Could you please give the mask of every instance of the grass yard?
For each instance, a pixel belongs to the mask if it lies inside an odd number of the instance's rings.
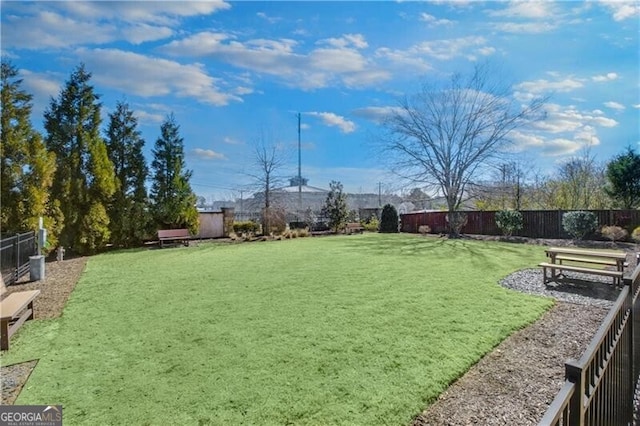
[[[502,289],[496,281],[519,268],[534,266],[545,257],[542,247],[491,242],[431,239],[412,235],[364,234],[360,235],[230,245],[203,242],[199,247],[116,252],[92,257],[61,318],[28,322],[12,341],[11,350],[2,356],[2,365],[38,358],[39,362],[16,404],[63,404],[65,424],[188,424],[405,425],[452,382],[508,335],[536,320],[553,302]]]

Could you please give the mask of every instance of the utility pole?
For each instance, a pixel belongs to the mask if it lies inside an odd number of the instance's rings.
[[[301,164],[301,115],[302,114],[298,113],[298,170],[298,216],[298,223],[300,220],[300,216],[302,209],[302,187]]]
[[[378,183],[379,191],[379,206],[380,208],[382,204],[381,201],[381,187],[382,183],[380,182]]]

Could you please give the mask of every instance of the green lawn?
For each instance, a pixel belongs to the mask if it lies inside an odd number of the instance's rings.
[[[452,382],[513,331],[532,322],[553,304],[550,300],[524,295],[501,288],[496,281],[515,270],[536,265],[545,256],[542,247],[491,242],[431,239],[412,235],[361,235],[238,244],[203,243],[199,247],[116,252],[92,257],[61,318],[28,322],[13,339],[10,351],[2,356],[2,365],[30,359],[40,360],[16,404],[63,404],[65,424],[198,424],[405,425]]]

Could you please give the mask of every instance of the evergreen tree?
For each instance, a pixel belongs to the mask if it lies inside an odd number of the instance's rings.
[[[156,225],[162,229],[188,228],[192,233],[196,233],[198,229],[198,213],[196,207],[196,196],[193,192],[189,182],[192,172],[185,169],[183,140],[179,134],[179,128],[172,113],[161,126],[161,136],[157,139],[153,152],[152,171],[153,175],[152,180],[151,196],[153,217]]]
[[[629,209],[640,207],[640,155],[635,152],[632,148],[628,148],[626,152],[615,157],[612,161],[607,164],[606,173],[609,184],[605,189],[608,195],[622,208]]]
[[[398,214],[396,208],[390,204],[386,204],[383,208],[380,221],[379,232],[384,233],[398,233]]]
[[[18,78],[18,70],[7,60],[3,58],[1,65],[1,103],[0,158],[1,164],[0,187],[2,204],[0,226],[2,233],[10,233],[37,229],[39,217],[43,217],[45,226],[48,230],[49,242],[55,244],[58,229],[57,222],[58,211],[49,198],[49,190],[52,184],[55,167],[55,155],[47,151],[40,135],[32,127],[30,120],[32,105],[32,95],[21,89],[22,80]]]
[[[114,245],[128,247],[140,244],[149,233],[150,215],[148,211],[145,183],[148,174],[148,170],[142,150],[145,143],[137,129],[137,120],[128,104],[123,102],[118,102],[115,111],[109,115],[110,120],[106,140],[109,157],[114,166],[116,181],[116,190],[113,196],[112,202],[108,210],[111,235],[111,241]]]
[[[107,207],[115,190],[115,180],[112,162],[108,158],[105,142],[101,137],[99,128],[101,123],[99,97],[89,83],[91,74],[85,70],[84,65],[80,65],[72,73],[57,99],[52,99],[48,108],[45,112],[46,143],[48,148],[56,154],[57,167],[51,193],[53,198],[59,203],[64,219],[64,224],[60,237],[60,243],[78,253],[90,253],[105,246],[109,238],[109,218],[107,214]]]
[[[330,190],[325,201],[324,214],[329,218],[329,227],[335,232],[344,227],[348,216],[348,211],[346,201],[346,196],[343,192],[343,185],[337,181],[332,181],[330,184]]]

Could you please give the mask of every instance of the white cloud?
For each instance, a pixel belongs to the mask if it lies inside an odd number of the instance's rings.
[[[576,140],[572,140],[561,138],[547,140],[544,145],[542,150],[545,156],[564,156],[573,154],[577,152],[581,149],[585,147],[585,145]]]
[[[164,114],[147,112],[147,111],[139,109],[134,110],[134,114],[138,119],[140,123],[154,124],[158,124],[163,122],[166,117]]]
[[[31,16],[8,16],[3,22],[3,28],[2,35],[4,48],[42,49],[47,48],[65,48],[83,43],[103,44],[114,41],[118,30],[115,25],[96,25],[91,22],[81,22],[51,11],[43,11]]]
[[[386,119],[394,114],[402,112],[402,109],[398,107],[388,106],[384,107],[367,107],[359,108],[351,112],[353,115],[358,116],[377,123],[382,123]]]
[[[174,30],[165,26],[154,26],[146,24],[141,24],[133,26],[122,28],[123,38],[134,44],[139,44],[150,41],[162,40],[171,36],[174,34]]]
[[[38,121],[41,118],[49,103],[51,97],[56,98],[60,91],[64,77],[60,75],[48,73],[41,73],[35,72],[25,69],[19,69],[20,76],[23,80],[23,88],[29,93],[33,95],[32,117],[38,117]]]
[[[609,108],[621,111],[626,109],[627,108],[623,105],[617,102],[611,101],[607,101],[609,102],[605,102],[603,105]]]
[[[609,9],[615,21],[622,21],[627,19],[636,17],[640,16],[640,5],[637,1],[611,0],[600,0],[600,3]]]
[[[318,117],[322,120],[325,125],[334,127],[338,127],[342,133],[351,133],[356,130],[356,126],[354,122],[348,120],[343,117],[330,112],[308,112],[304,114]]]
[[[346,34],[339,38],[325,39],[318,43],[324,46],[313,49],[307,53],[298,53],[295,49],[299,46],[296,41],[289,39],[279,39],[275,40],[257,39],[241,42],[231,35],[220,33],[202,32],[184,39],[171,42],[162,49],[166,52],[177,55],[209,56],[228,63],[237,67],[274,76],[289,86],[305,89],[312,89],[326,87],[332,84],[341,83],[351,87],[361,87],[366,85],[377,84],[390,78],[390,74],[369,61],[356,49],[366,47],[366,41],[360,34]]]
[[[599,127],[616,127],[619,123],[605,116],[604,112],[599,110],[589,111],[582,111],[573,106],[563,106],[556,104],[545,104],[545,116],[543,120],[534,122],[526,129],[522,129],[511,132],[510,137],[513,143],[513,151],[524,151],[530,149],[537,151],[547,156],[561,156],[573,154],[585,147],[596,146],[601,143],[597,133]]]
[[[639,109],[640,109],[640,104],[635,104],[631,106],[634,108]]]
[[[209,149],[194,148],[193,152],[197,157],[208,160],[222,159],[226,159],[226,157],[222,154]]]
[[[166,25],[172,25],[177,23],[177,19],[201,15],[209,15],[218,11],[229,9],[231,5],[222,1],[211,1],[185,2],[164,1],[154,2],[135,2],[131,1],[125,2],[60,2],[57,7],[75,16],[95,20],[113,19],[126,22],[147,23]]]
[[[477,52],[482,55],[485,56],[489,56],[495,53],[496,51],[497,50],[493,47],[487,46],[489,47],[483,47],[478,49]]]
[[[501,5],[504,4],[507,6],[503,9],[489,12],[488,14],[495,17],[526,18],[541,19],[554,16],[555,12],[553,3],[549,2],[524,0],[526,1],[512,1],[504,3],[496,3]]]
[[[230,137],[224,137],[222,141],[224,142],[222,143],[233,145],[238,145],[242,144],[242,142],[234,138]]]
[[[579,79],[569,77],[558,81],[551,81],[543,79],[521,83],[515,86],[516,89],[535,94],[545,93],[546,92],[569,92],[584,86],[583,82]]]
[[[499,31],[517,34],[539,34],[551,31],[557,28],[559,24],[548,22],[534,22],[520,23],[508,22],[506,23],[496,23],[492,24],[493,28]]]
[[[376,57],[383,58],[398,66],[404,67],[408,66],[417,67],[417,71],[422,72],[432,69],[426,59],[435,59],[443,61],[451,60],[459,57],[463,57],[472,61],[476,60],[476,53],[487,55],[495,52],[495,49],[486,45],[487,41],[484,37],[478,36],[469,36],[460,38],[426,41],[414,45],[404,50],[397,50],[386,48],[378,48],[375,53]]]
[[[394,50],[387,48],[380,48],[375,51],[375,56],[386,60],[395,66],[401,69],[411,69],[418,73],[425,73],[433,68],[424,58],[418,57],[413,52],[398,50]]]
[[[351,47],[359,49],[363,49],[368,47],[368,44],[365,39],[363,35],[359,34],[345,34],[341,37],[337,38],[331,38],[319,40],[316,44],[327,44],[334,47],[339,48],[344,48]]]
[[[48,49],[66,49],[81,45],[93,44],[100,45],[122,40],[135,44],[167,38],[174,34],[172,27],[178,27],[181,18],[199,15],[207,15],[231,7],[227,3],[216,1],[184,2],[114,2],[38,2],[22,7],[23,3],[3,3],[3,48]],[[15,7],[17,13],[11,13]]]
[[[164,59],[151,57],[115,49],[78,49],[77,54],[87,65],[89,69],[94,70],[94,78],[97,82],[122,91],[145,97],[158,96],[173,94],[179,97],[187,97],[195,99],[200,102],[220,106],[225,105],[232,101],[242,101],[236,95],[223,92],[219,87],[225,84],[222,80],[209,76],[201,64],[185,65]]]
[[[280,17],[276,17],[270,16],[263,12],[257,12],[256,15],[262,19],[272,24],[276,23],[282,20],[282,18]]]
[[[544,120],[533,123],[533,127],[537,129],[552,133],[573,132],[579,131],[587,126],[594,126],[611,128],[619,124],[616,120],[606,117],[598,110],[590,112],[586,111],[578,111],[574,106],[565,107],[555,104],[547,104],[544,109],[546,117]]]
[[[432,15],[426,13],[422,13],[419,19],[422,21],[434,26],[447,25],[451,25],[455,22],[447,19],[439,19]]]
[[[597,75],[592,77],[593,82],[603,82],[615,80],[618,78],[618,74],[613,72],[610,72],[604,75]]]

